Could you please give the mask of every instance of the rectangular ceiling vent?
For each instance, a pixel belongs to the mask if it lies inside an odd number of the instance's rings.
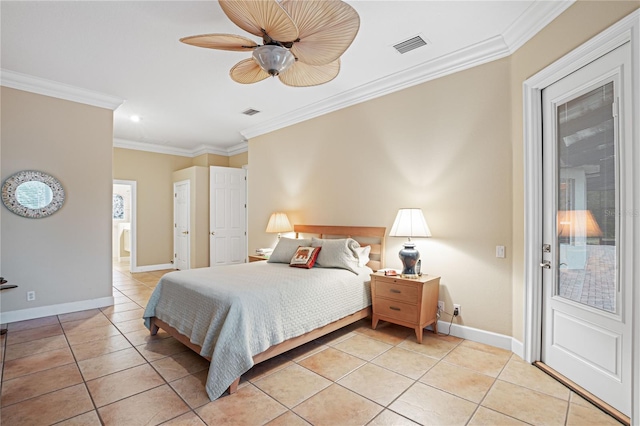
[[[252,116],[256,114],[260,113],[260,111],[250,108],[246,110],[241,113],[248,116]]]
[[[408,52],[416,49],[423,46],[427,45],[427,42],[420,36],[416,36],[409,39],[394,45],[393,46],[400,54],[404,54]]]

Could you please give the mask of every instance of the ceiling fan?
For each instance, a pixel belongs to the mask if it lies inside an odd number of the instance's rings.
[[[270,76],[278,76],[282,83],[289,86],[302,87],[324,84],[332,80],[338,75],[340,68],[340,57],[352,43],[359,29],[360,19],[356,11],[349,5],[340,0],[219,0],[220,6],[229,19],[243,30],[262,38],[263,44],[259,45],[252,40],[243,36],[226,34],[207,34],[180,38],[181,42],[195,46],[213,49],[236,51],[253,51],[252,58],[245,59],[236,64],[230,71],[231,78],[238,83],[249,84],[263,80]]]

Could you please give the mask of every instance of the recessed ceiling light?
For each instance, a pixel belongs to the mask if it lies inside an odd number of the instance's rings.
[[[131,121],[136,122],[136,123],[141,121],[141,117],[137,115],[131,115],[130,118]]]

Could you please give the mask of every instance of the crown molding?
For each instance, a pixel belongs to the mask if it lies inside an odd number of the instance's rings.
[[[230,156],[238,154],[244,152],[248,151],[248,142],[243,142],[225,149],[221,148],[217,148],[212,146],[203,144],[191,151],[191,155],[193,157],[205,154],[210,154],[226,156]]]
[[[240,154],[248,151],[248,141],[244,141],[240,143],[232,146],[227,149],[228,153],[227,155],[231,156]]]
[[[575,0],[563,0],[559,1],[536,1],[531,4],[528,9],[503,32],[503,36],[512,54],[516,51],[523,45],[568,8],[575,3]]]
[[[117,97],[45,79],[4,69],[0,69],[0,85],[11,88],[52,97],[80,103],[107,109],[116,110],[124,101],[124,99]]]
[[[146,143],[118,138],[114,138],[113,145],[115,148],[119,148],[150,152],[156,153],[189,157],[193,157],[192,151],[186,149],[152,143]]]
[[[119,148],[158,153],[163,154],[174,155],[193,158],[205,154],[210,154],[226,156],[230,156],[242,153],[248,151],[248,143],[244,142],[225,149],[221,149],[206,145],[202,145],[192,150],[170,146],[152,143],[134,141],[118,138],[114,138],[113,145],[115,148]]]
[[[249,139],[341,109],[461,71],[511,55],[545,26],[572,5],[575,0],[562,0],[558,1],[536,1],[508,28],[504,35],[497,36],[394,74],[299,109],[292,113],[284,114],[268,121],[248,128],[240,132],[243,137]]]
[[[510,55],[510,50],[500,35],[490,39],[459,50],[394,74],[320,101],[299,109],[292,113],[287,113],[263,123],[246,129],[240,132],[244,137],[248,139],[344,108],[389,94],[432,80],[489,62]]]

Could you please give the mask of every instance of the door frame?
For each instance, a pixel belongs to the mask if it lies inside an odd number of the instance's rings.
[[[137,226],[136,222],[137,218],[137,181],[127,180],[113,179],[113,184],[126,185],[130,186],[131,194],[130,231],[131,241],[130,264],[130,272],[138,272],[137,261]]]
[[[525,81],[523,87],[524,199],[525,226],[524,269],[524,327],[523,358],[529,363],[540,360],[542,348],[542,314],[543,310],[542,281],[542,271],[539,265],[542,259],[542,173],[542,90],[562,78],[627,42],[631,42],[632,60],[631,80],[632,116],[637,117],[640,110],[640,10],[637,10]],[[640,421],[640,286],[640,237],[636,231],[633,237],[634,256],[632,300],[632,397],[631,423]],[[632,121],[633,157],[635,171],[640,169],[640,125]],[[640,181],[637,172],[634,177],[634,206],[638,210],[640,201]],[[640,217],[636,213],[633,218],[634,229],[640,229]]]
[[[173,250],[174,254],[173,263],[173,268],[178,269],[178,266],[176,260],[177,249],[176,230],[176,198],[175,194],[177,193],[176,189],[178,185],[186,185],[187,189],[186,193],[187,197],[187,213],[186,217],[187,223],[187,232],[188,230],[187,239],[186,252],[188,269],[191,269],[191,235],[190,231],[191,219],[191,182],[188,178],[177,182],[173,182],[173,191],[174,195],[173,202],[173,217],[174,227],[172,232],[173,234]]]

